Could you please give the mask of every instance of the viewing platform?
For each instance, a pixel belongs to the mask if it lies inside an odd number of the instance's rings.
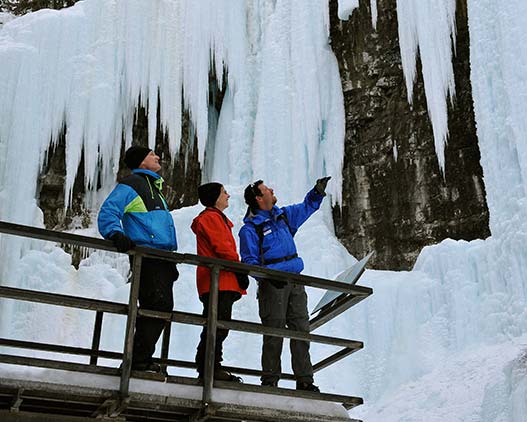
[[[217,319],[218,277],[220,269],[245,273],[253,277],[274,279],[336,292],[319,307],[317,315],[310,321],[312,332],[373,293],[371,288],[354,285],[364,271],[366,257],[351,270],[352,279],[344,282],[276,271],[235,262],[139,247],[128,252],[134,256],[133,273],[128,304],[11,287],[0,285],[0,298],[94,311],[94,324],[90,349],[4,338],[0,339],[0,421],[5,422],[39,421],[44,422],[79,422],[97,419],[120,421],[277,421],[345,422],[353,421],[346,411],[364,402],[360,397],[268,387],[246,383],[219,382],[213,379],[213,358],[207,359],[203,381],[193,377],[169,375],[167,368],[196,369],[194,361],[169,359],[170,333],[172,323],[208,326],[206,356],[213,357],[216,332],[218,327],[240,332],[303,340],[340,347],[339,351],[313,364],[314,373],[320,371],[363,347],[360,341],[267,327],[257,323],[237,320],[223,321]],[[141,260],[147,256],[183,264],[209,266],[212,276],[208,319],[193,313],[177,311],[166,313],[137,309]],[[153,360],[162,368],[161,374],[131,371],[131,357],[136,316],[142,315],[165,320],[160,357]],[[1,233],[108,251],[116,252],[111,242],[95,238],[0,222]],[[99,349],[104,314],[126,315],[125,343],[123,353]],[[29,357],[11,351],[20,349],[54,353],[53,359]],[[259,377],[262,371],[253,368],[225,367],[234,374]],[[115,360],[116,366],[101,366],[100,359]],[[77,362],[59,360],[60,356],[77,356]],[[294,375],[283,373],[281,379],[294,380]]]

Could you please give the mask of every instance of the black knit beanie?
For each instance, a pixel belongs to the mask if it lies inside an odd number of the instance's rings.
[[[218,198],[219,198],[221,192],[222,184],[216,182],[207,183],[202,185],[198,187],[198,194],[201,204],[207,207],[214,207]]]
[[[131,146],[125,153],[124,161],[126,166],[132,170],[138,168],[148,154],[150,153],[151,149],[146,147],[138,146]]]

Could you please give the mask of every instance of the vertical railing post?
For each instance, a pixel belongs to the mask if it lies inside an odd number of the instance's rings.
[[[219,287],[219,272],[220,270],[218,266],[213,266],[211,269],[211,282],[209,296],[207,327],[206,349],[204,370],[203,389],[203,394],[202,398],[205,409],[207,409],[211,401],[214,378],[214,363],[217,323],[218,285]]]
[[[167,360],[168,358],[170,341],[171,327],[172,324],[171,321],[167,321],[164,328],[163,335],[161,353],[161,359],[163,360]],[[162,362],[161,367],[161,373],[166,375],[167,373],[167,364]]]
[[[91,350],[95,352],[99,352],[101,333],[102,329],[103,315],[103,311],[97,311],[95,320],[94,325],[94,330],[92,340],[92,345]],[[98,357],[97,355],[92,355],[90,358],[90,365],[97,365]]]
[[[124,399],[128,396],[129,390],[129,382],[131,371],[132,357],[135,327],[138,310],[138,306],[137,304],[139,293],[142,258],[142,254],[135,254],[133,261],[132,279],[129,299],[128,312],[126,327],[125,340],[123,356],[123,360],[121,368],[120,393],[122,399]]]

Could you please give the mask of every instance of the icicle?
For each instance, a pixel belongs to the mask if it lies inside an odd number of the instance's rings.
[[[438,1],[434,0],[397,0],[397,11],[399,27],[399,36],[402,64],[406,82],[408,103],[412,104],[413,87],[416,74],[416,56],[419,49],[429,115],[433,127],[435,148],[440,168],[444,171],[444,147],[447,140],[448,132],[447,97],[452,98],[455,94],[455,86],[452,62],[452,44],[455,40],[455,16],[456,4],[455,0]]]
[[[378,12],[377,7],[377,0],[371,0],[370,5],[371,13],[372,25],[374,29],[375,31],[377,27]]]

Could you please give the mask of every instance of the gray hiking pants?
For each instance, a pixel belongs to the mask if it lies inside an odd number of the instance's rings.
[[[282,289],[277,289],[265,280],[260,280],[258,290],[259,314],[263,325],[276,328],[288,328],[296,331],[309,332],[309,320],[307,308],[307,297],[304,286],[296,285],[289,283]],[[281,371],[281,357],[283,342],[283,338],[268,336],[263,336],[262,358],[261,362],[263,373],[261,379],[262,383],[270,383],[279,381]],[[290,347],[293,371],[297,381],[311,383],[313,382],[313,371],[309,351],[309,342],[290,339]]]

